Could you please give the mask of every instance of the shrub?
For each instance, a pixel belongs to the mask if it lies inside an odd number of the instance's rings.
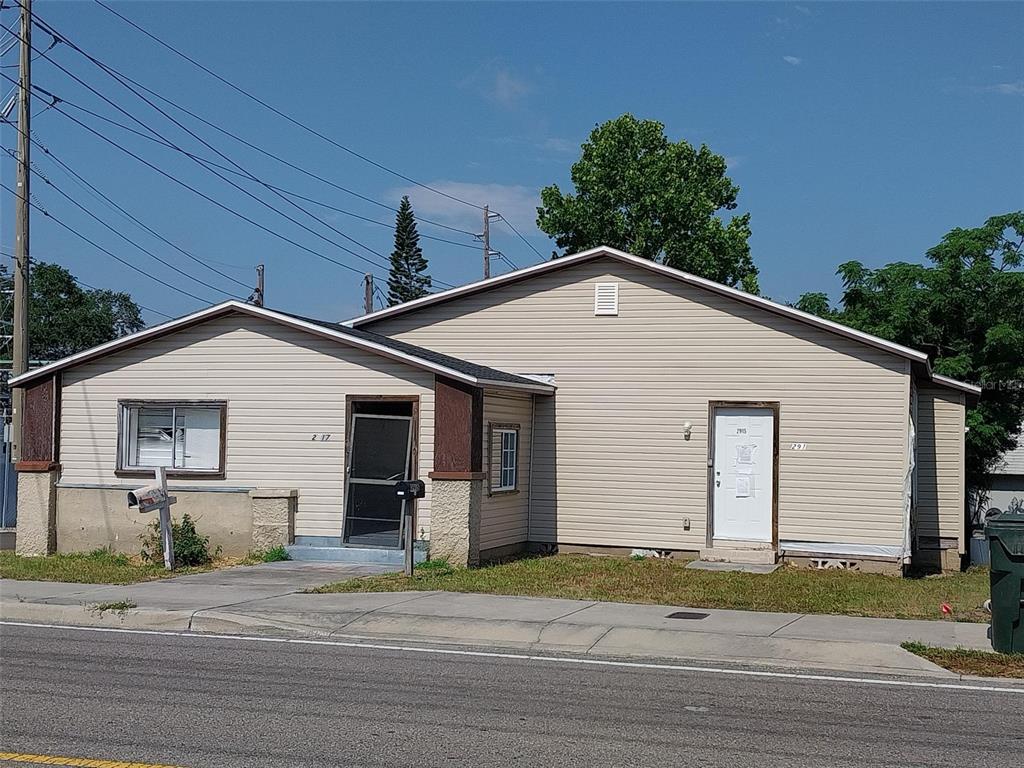
[[[221,551],[220,546],[211,554],[209,547],[209,537],[200,535],[191,516],[185,513],[178,522],[172,521],[172,534],[176,567],[204,566],[210,564]],[[142,544],[141,557],[147,562],[162,563],[164,558],[159,519],[156,519],[140,537]]]
[[[287,561],[291,559],[289,554],[284,546],[280,545],[263,552],[254,553],[257,559],[265,563]]]

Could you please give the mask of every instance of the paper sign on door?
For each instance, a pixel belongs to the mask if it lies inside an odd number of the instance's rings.
[[[752,484],[752,477],[749,475],[737,475],[736,478],[735,494],[737,498],[745,498],[751,496]]]

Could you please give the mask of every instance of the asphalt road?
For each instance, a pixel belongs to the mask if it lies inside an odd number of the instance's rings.
[[[607,666],[584,666],[552,662],[204,638],[2,626],[0,630],[0,751],[167,764],[195,768],[245,766],[559,766],[863,766],[1018,766],[1024,750],[1024,694],[924,689]]]

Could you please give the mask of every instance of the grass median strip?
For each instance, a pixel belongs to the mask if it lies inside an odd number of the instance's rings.
[[[287,554],[282,547],[265,553],[253,553],[245,558],[223,558],[213,561],[210,565],[198,567],[181,567],[172,572],[167,571],[161,563],[144,562],[141,558],[99,549],[86,553],[66,553],[37,557],[23,557],[9,551],[0,551],[0,578],[19,580],[53,581],[73,583],[106,584],[124,585],[208,571],[221,568],[287,559]]]
[[[989,592],[988,571],[974,570],[964,573],[911,578],[833,570],[819,571],[786,566],[768,575],[686,569],[682,562],[665,559],[631,559],[574,555],[523,558],[476,569],[455,569],[438,560],[420,564],[413,576],[389,574],[337,582],[311,591],[320,593],[428,590],[579,599],[695,607],[894,618],[988,622],[988,615],[981,607]],[[950,607],[953,614],[943,614],[943,603]]]
[[[907,642],[902,644],[903,648],[955,673],[989,677],[1002,677],[1024,679],[1024,654],[1017,653],[1009,654],[960,648],[952,649],[933,647],[917,642]]]

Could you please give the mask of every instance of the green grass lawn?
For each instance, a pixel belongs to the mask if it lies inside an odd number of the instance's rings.
[[[313,591],[322,593],[344,592],[428,590],[550,597],[696,607],[935,620],[946,618],[963,621],[988,622],[988,615],[981,606],[989,594],[988,570],[973,570],[966,573],[910,578],[832,570],[822,572],[786,566],[769,575],[688,570],[678,561],[655,559],[638,560],[577,555],[558,555],[520,559],[476,569],[454,569],[439,561],[421,564],[412,578],[399,574],[387,574],[328,584]],[[946,602],[954,609],[951,617],[944,616],[940,606]]]
[[[237,565],[242,565],[287,558],[277,556],[277,549],[266,553],[254,553],[243,559],[219,559],[205,567],[183,567],[168,573],[161,564],[148,563],[125,554],[116,554],[103,549],[87,553],[56,554],[44,557],[23,557],[9,551],[0,551],[0,578],[23,580],[55,581],[75,583],[110,584],[129,584],[200,572]]]
[[[974,650],[960,648],[954,649],[937,648],[914,642],[902,643],[903,648],[947,669],[956,673],[990,677],[1004,677],[1024,679],[1024,653],[1004,654],[995,652]]]

